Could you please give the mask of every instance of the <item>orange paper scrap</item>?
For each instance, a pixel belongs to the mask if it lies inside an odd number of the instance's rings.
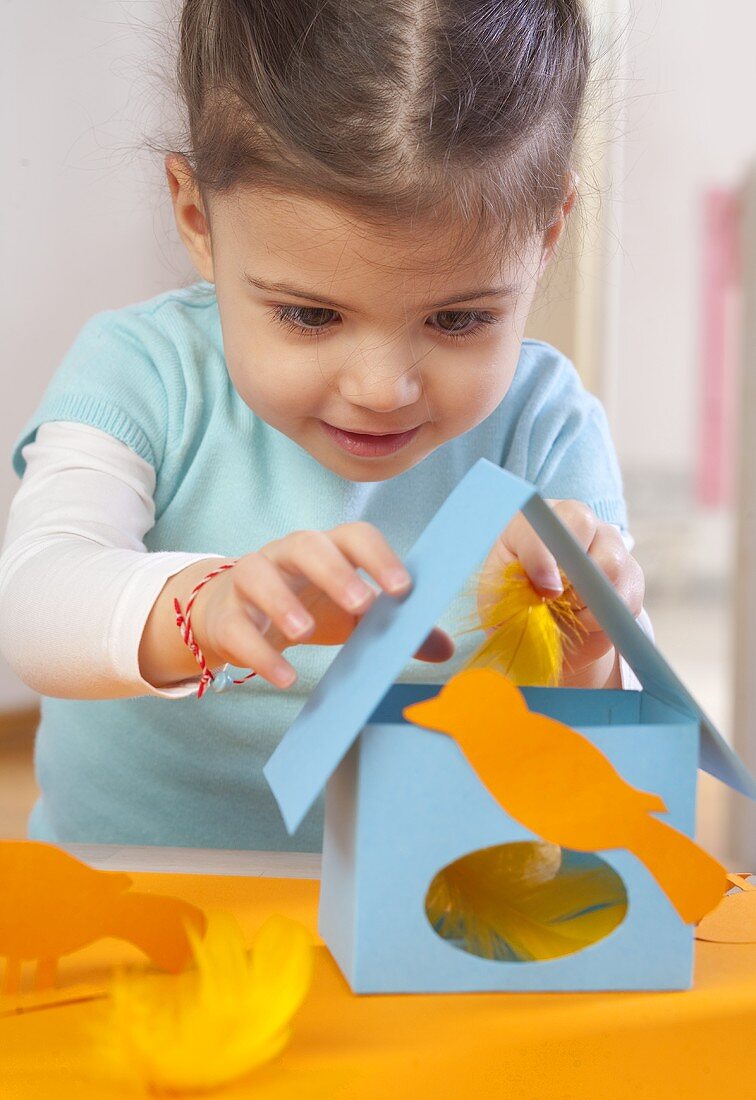
[[[723,897],[713,911],[706,915],[696,929],[696,938],[700,940],[723,943],[756,943],[756,887],[748,879],[749,875],[731,874],[727,876],[728,882],[738,888]]]
[[[2,994],[17,997],[21,987],[21,966],[24,961],[37,960],[35,992],[50,989],[55,985],[58,959],[105,937],[117,937],[138,946],[159,968],[176,973],[192,959],[187,926],[204,935],[205,914],[197,907],[174,897],[131,891],[132,879],[125,873],[98,871],[53,845],[34,841],[0,841],[0,954],[6,961]]]
[[[512,818],[546,841],[579,851],[627,849],[643,862],[686,923],[696,923],[719,902],[726,887],[725,868],[682,833],[652,815],[667,809],[659,795],[637,789],[626,782],[600,750],[576,731],[558,721],[530,711],[521,692],[506,677],[492,669],[470,669],[452,678],[436,697],[404,708],[404,717],[420,726],[445,733],[454,739],[486,788]]]

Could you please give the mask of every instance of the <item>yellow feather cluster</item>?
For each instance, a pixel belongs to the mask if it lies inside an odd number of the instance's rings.
[[[270,917],[260,929],[248,953],[239,926],[229,913],[209,913],[204,940],[187,928],[197,969],[172,977],[117,976],[111,988],[109,1029],[102,1053],[135,1075],[153,1095],[178,1095],[211,1090],[239,1078],[278,1055],[290,1038],[292,1018],[308,993],[312,976],[312,938],[302,924],[281,916]]]
[[[457,947],[484,958],[513,962],[543,960],[571,954],[608,935],[624,918],[628,904],[621,878],[603,861],[591,854],[565,852],[555,845],[540,841],[509,843],[470,853],[443,869],[433,879],[426,898],[426,915],[438,934]]]
[[[478,597],[480,621],[478,627],[487,631],[488,636],[464,667],[492,667],[503,673],[518,686],[557,686],[561,681],[565,651],[570,639],[581,632],[582,628],[573,605],[569,583],[562,574],[564,590],[559,596],[543,597],[536,592],[521,564],[514,560],[493,581],[489,575],[479,580]]]

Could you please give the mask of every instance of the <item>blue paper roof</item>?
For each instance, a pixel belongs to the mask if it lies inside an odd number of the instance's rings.
[[[703,712],[607,581],[532,485],[482,458],[473,466],[436,513],[404,561],[413,579],[413,588],[403,600],[381,594],[341,650],[263,769],[290,833],[294,832],[384,695],[510,520],[521,510],[554,555],[581,597],[635,672],[646,691],[701,721],[701,767],[741,792],[756,799],[756,781]]]

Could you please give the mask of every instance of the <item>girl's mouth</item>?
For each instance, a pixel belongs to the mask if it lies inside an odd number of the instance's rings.
[[[380,434],[371,434],[348,431],[334,426],[324,421],[320,421],[328,437],[342,450],[349,454],[364,457],[379,457],[391,454],[406,446],[418,433],[422,424],[402,433]]]

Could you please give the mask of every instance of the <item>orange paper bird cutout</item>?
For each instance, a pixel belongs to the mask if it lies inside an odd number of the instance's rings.
[[[35,991],[54,987],[58,958],[108,935],[127,940],[145,952],[156,966],[171,972],[179,972],[193,956],[185,925],[189,924],[204,936],[205,916],[199,908],[173,897],[128,891],[133,881],[126,874],[93,869],[55,846],[33,841],[0,841],[0,957],[5,957],[6,963],[2,994],[13,995],[20,991],[22,961],[37,960]]]
[[[573,729],[553,719],[529,711],[521,693],[503,674],[491,669],[471,669],[456,675],[435,698],[405,707],[403,716],[417,725],[448,734],[455,740],[482,782],[511,817],[543,839],[566,848],[584,851],[626,849],[638,857],[651,872],[685,923],[696,923],[720,901],[725,887],[726,869],[685,835],[652,815],[667,810],[660,796],[634,788],[624,780],[599,749]]]

